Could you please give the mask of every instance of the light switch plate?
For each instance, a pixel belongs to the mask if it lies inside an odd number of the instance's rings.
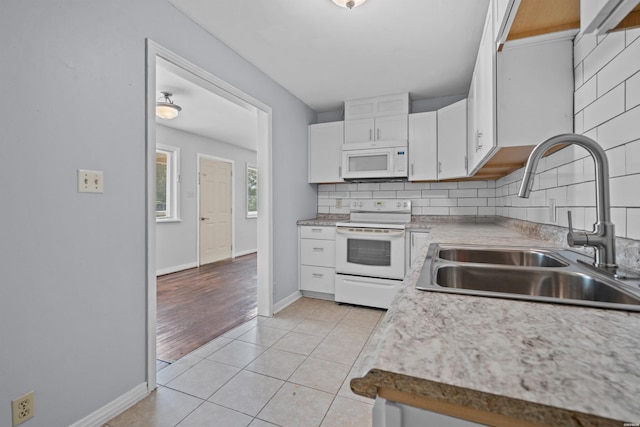
[[[97,193],[103,193],[103,171],[86,170],[80,169],[78,171],[78,192]]]

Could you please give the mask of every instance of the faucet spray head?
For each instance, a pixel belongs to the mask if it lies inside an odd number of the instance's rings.
[[[529,198],[531,190],[532,190],[534,182],[534,173],[530,172],[524,172],[523,179],[518,193],[518,197],[523,198]]]

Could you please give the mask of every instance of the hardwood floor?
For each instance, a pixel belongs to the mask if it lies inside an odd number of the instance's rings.
[[[226,260],[183,271],[157,277],[157,359],[171,363],[225,332],[249,320],[257,315],[257,257],[255,253],[230,260]]]

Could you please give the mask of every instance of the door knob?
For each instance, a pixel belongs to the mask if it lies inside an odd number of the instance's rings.
[[[199,218],[201,219],[201,221],[209,220],[210,218],[203,217]]]

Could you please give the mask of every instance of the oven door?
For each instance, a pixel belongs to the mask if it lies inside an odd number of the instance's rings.
[[[405,263],[404,230],[393,229],[367,228],[337,227],[336,232],[336,263],[335,267],[337,273],[370,277],[397,279],[403,279],[405,274]]]

